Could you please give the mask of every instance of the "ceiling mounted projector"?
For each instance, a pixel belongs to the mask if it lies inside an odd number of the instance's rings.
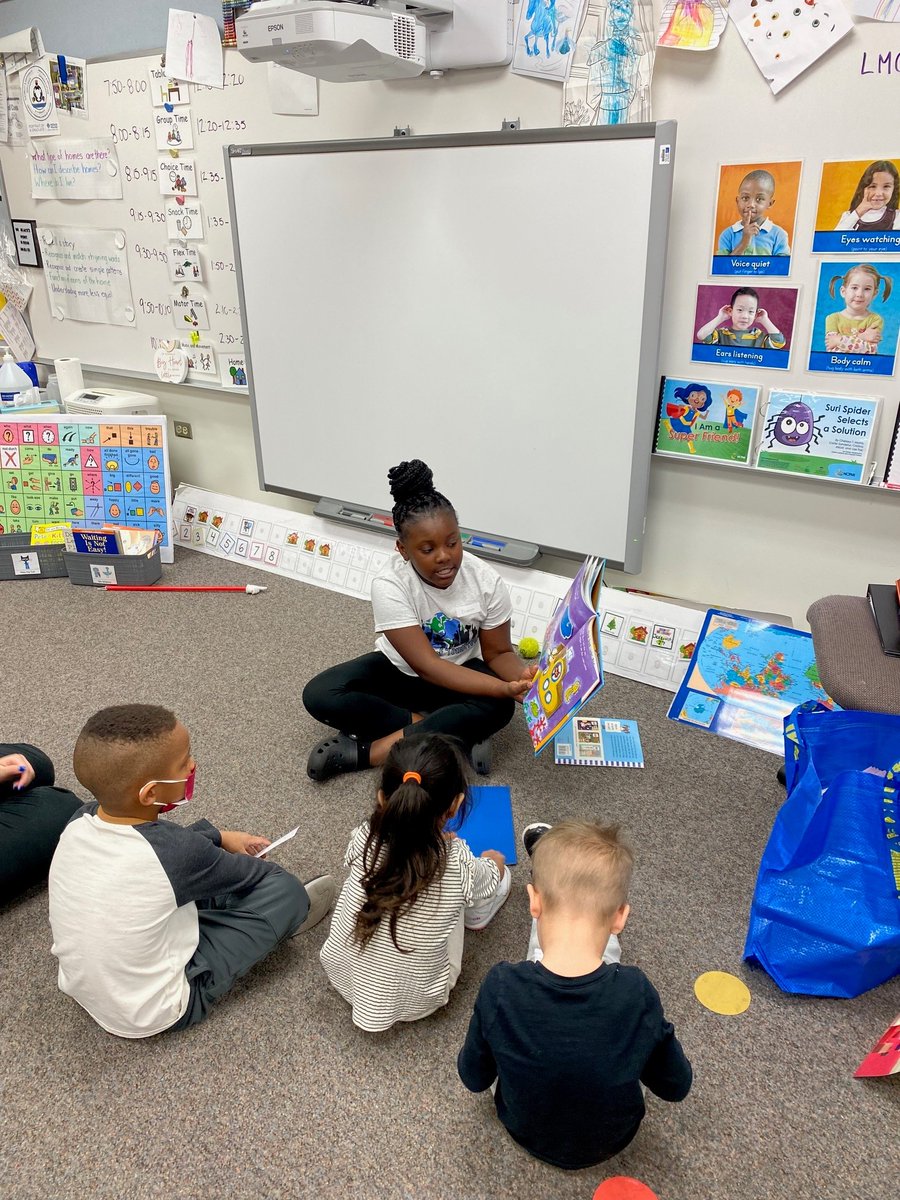
[[[388,0],[367,4],[336,0],[260,0],[235,21],[237,48],[249,61],[274,63],[331,82],[407,79],[420,75],[424,70],[501,65],[510,61],[512,53],[512,0]]]

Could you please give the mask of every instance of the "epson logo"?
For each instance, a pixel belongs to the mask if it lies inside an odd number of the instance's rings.
[[[284,29],[284,25],[280,23],[278,24],[270,24],[267,28],[268,32],[283,31]]]

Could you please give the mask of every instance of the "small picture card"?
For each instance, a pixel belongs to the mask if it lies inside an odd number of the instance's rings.
[[[731,284],[698,284],[691,360],[699,362],[788,369],[797,308],[798,289],[793,287],[740,285],[736,288]]]
[[[768,277],[789,275],[802,163],[798,161],[724,164],[720,167],[714,232],[715,240],[711,270],[712,275]]]
[[[833,161],[823,162],[813,240],[813,252],[851,254],[859,255],[893,253],[900,250],[900,158],[894,159]]]
[[[187,82],[170,79],[163,68],[157,67],[151,67],[148,72],[149,76],[151,98],[154,109],[169,106],[177,107],[189,104],[190,100],[189,86]]]
[[[189,376],[218,377],[219,372],[214,346],[209,342],[199,341],[195,343],[188,339],[182,339],[179,344],[186,356]]]
[[[40,268],[42,264],[35,220],[12,220],[12,224],[17,261],[19,265]]]
[[[171,282],[190,282],[199,283],[203,282],[203,272],[202,261],[199,248],[180,244],[170,244],[168,250],[168,265]]]
[[[849,262],[845,260],[823,261],[820,266],[809,358],[809,371],[889,376],[894,373],[900,318],[900,263]]]
[[[11,553],[11,560],[15,577],[41,575],[41,568],[38,554],[34,551]]]
[[[244,355],[229,355],[223,357],[221,361],[221,380],[224,387],[246,387],[248,383]]]
[[[177,200],[166,200],[165,209],[167,234],[170,239],[197,240],[203,240],[204,236],[202,213],[202,205],[198,200],[190,199],[181,203]]]
[[[655,449],[659,453],[712,461],[749,465],[757,404],[761,389],[754,385],[662,377]]]
[[[117,584],[117,580],[115,568],[112,564],[94,564],[90,564],[91,582],[96,585],[113,585]]]
[[[757,468],[859,483],[867,482],[867,468],[878,421],[880,398],[790,391],[772,388],[770,392],[756,463]]]
[[[198,296],[174,294],[171,298],[173,323],[181,330],[186,329],[208,330],[210,326],[206,301]]]
[[[195,166],[194,160],[181,157],[175,158],[168,156],[157,160],[158,177],[161,195],[174,195],[197,196],[197,186]]]
[[[154,112],[154,123],[156,146],[157,150],[186,150],[193,149],[194,143],[192,122],[189,112],[181,112],[177,111],[169,112],[164,109]]]

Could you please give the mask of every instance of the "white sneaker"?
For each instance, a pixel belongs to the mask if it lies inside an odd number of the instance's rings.
[[[481,930],[487,926],[508,898],[511,888],[511,872],[507,865],[496,891],[486,899],[475,903],[465,909],[464,924],[466,929]]]
[[[322,921],[331,909],[337,894],[337,883],[332,875],[317,876],[303,884],[308,895],[310,904],[307,916],[292,936],[296,936],[312,928]]]

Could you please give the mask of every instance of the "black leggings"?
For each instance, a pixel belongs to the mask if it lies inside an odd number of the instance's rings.
[[[419,677],[402,672],[379,650],[328,669],[309,681],[303,691],[303,705],[315,719],[367,743],[403,728],[404,734],[438,732],[457,737],[468,748],[488,739],[510,721],[516,706],[513,699],[465,694],[427,683]],[[473,658],[462,664],[464,668],[490,675],[494,674],[481,659]],[[421,722],[412,723],[412,712],[428,714]]]
[[[0,789],[0,904],[6,904],[21,892],[45,879],[60,835],[73,814],[82,807],[82,801],[69,791],[51,786],[38,786],[22,793],[14,793],[8,786]]]

